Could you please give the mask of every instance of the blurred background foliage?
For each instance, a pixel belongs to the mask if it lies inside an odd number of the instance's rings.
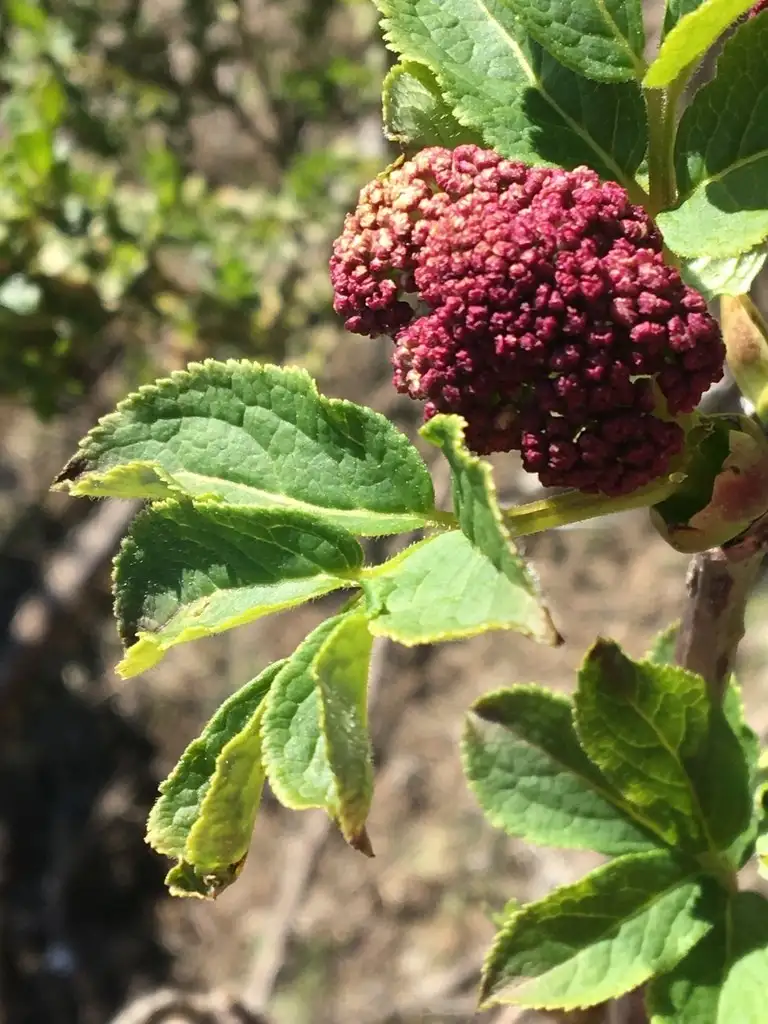
[[[201,356],[242,355],[303,363],[316,374],[340,330],[331,310],[326,266],[330,244],[361,183],[380,168],[384,146],[380,131],[379,90],[386,63],[372,4],[359,0],[4,0],[0,14],[0,394],[27,401],[43,418],[73,405],[106,367],[121,363],[126,389]]]

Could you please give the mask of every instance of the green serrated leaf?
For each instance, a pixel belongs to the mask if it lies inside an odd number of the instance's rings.
[[[663,88],[670,85],[690,64],[702,57],[724,31],[732,25],[738,17],[751,7],[755,0],[705,0],[695,4],[688,0],[677,0],[668,6],[665,22],[666,34],[658,55],[650,66],[643,82],[645,88]],[[674,17],[675,25],[669,24]]]
[[[703,0],[667,0],[665,11],[665,16],[663,26],[663,36],[666,36],[674,27],[681,18],[695,10],[705,1]]]
[[[326,521],[295,510],[230,506],[214,502],[168,502],[154,504],[135,519],[114,563],[115,609],[121,639],[129,650],[117,670],[124,678],[147,670],[175,645],[212,635],[343,587],[353,586],[364,556],[354,536]]]
[[[600,639],[588,654],[581,669],[575,703],[575,725],[583,749],[627,801],[642,810],[645,819],[663,840],[675,846],[707,847],[706,825],[685,762],[698,751],[707,734],[710,707],[704,681],[698,676],[677,667],[630,661],[616,644]]]
[[[433,145],[453,148],[461,144],[472,143],[483,146],[481,135],[459,123],[441,94],[439,84],[430,70],[423,65],[411,62],[404,62],[393,67],[385,78],[382,89],[384,133],[389,139],[414,150]]]
[[[556,644],[562,641],[548,613],[540,602],[537,581],[517,552],[498,505],[491,466],[470,453],[464,446],[465,421],[459,416],[437,415],[420,430],[424,438],[442,450],[451,468],[454,506],[461,530],[471,543],[488,559],[492,566],[538,608],[538,623],[534,619],[527,628],[530,633],[548,643]]]
[[[525,587],[514,583],[502,573],[459,531],[450,531],[415,545],[360,580],[366,598],[372,634],[389,637],[406,646],[470,637],[492,630],[508,629],[520,632],[544,643],[554,643],[550,620],[542,610],[537,597]]]
[[[721,893],[715,925],[712,930],[673,971],[653,980],[647,990],[647,1002],[651,1024],[765,1024],[765,980],[768,975],[768,902],[759,894],[752,892],[733,893],[728,899]]]
[[[565,0],[509,0],[509,4],[533,37],[562,63],[584,76],[603,82],[622,82],[643,78],[646,69],[643,53],[645,42],[642,8],[640,0],[582,0],[578,4]]]
[[[262,728],[265,767],[273,792],[284,805],[293,809],[323,808],[338,822],[349,844],[370,853],[364,826],[372,794],[370,742],[367,731],[367,682],[370,641],[365,615],[352,611],[328,619],[307,637],[274,680],[266,702]]]
[[[645,659],[653,664],[671,665],[675,664],[675,653],[680,623],[676,621],[657,634]]]
[[[740,687],[735,678],[731,677],[725,690],[721,708],[711,709],[707,735],[696,755],[686,766],[698,793],[702,811],[710,824],[709,829],[712,840],[721,850],[730,847],[728,852],[735,866],[740,867],[743,856],[755,839],[757,823],[752,797],[759,755],[759,739],[746,721]],[[679,624],[673,623],[656,637],[646,660],[658,664],[673,665]]]
[[[728,894],[722,889],[715,898],[717,902],[711,930],[672,971],[653,979],[646,990],[646,1005],[651,1024],[726,1024],[717,1020],[722,983],[728,968],[726,920],[730,912]]]
[[[656,839],[635,822],[620,797],[580,748],[574,727],[571,701],[538,687],[523,685],[485,695],[473,705],[465,724],[462,745],[464,773],[490,824],[529,841],[569,849],[588,849],[610,855],[649,850],[657,846]]]
[[[749,773],[752,785],[757,777],[760,749],[760,742],[759,738],[746,719],[741,689],[735,677],[731,676],[725,692],[723,702],[723,711],[731,729],[738,738]]]
[[[755,279],[764,267],[768,253],[765,246],[760,246],[755,249],[734,257],[717,259],[709,257],[701,257],[683,261],[681,265],[681,274],[686,283],[697,290],[709,301],[721,295],[736,296],[748,294]]]
[[[260,720],[264,697],[284,662],[276,662],[226,700],[206,726],[201,735],[188,746],[171,774],[160,786],[160,796],[149,815],[146,840],[157,852],[176,858],[179,862],[169,875],[168,883],[176,895],[215,896],[236,878],[247,852],[259,803],[264,777],[261,761]]]
[[[322,730],[319,692],[312,670],[312,664],[327,639],[339,623],[341,615],[326,620],[310,634],[287,661],[273,683],[266,703],[262,724],[263,758],[270,785],[277,798],[290,809],[326,808],[335,806],[333,778],[327,755],[325,739]]]
[[[373,793],[371,744],[367,724],[368,677],[372,640],[365,613],[346,615],[326,639],[313,662],[312,671],[316,679],[320,698],[321,725],[328,762],[334,779],[336,800],[336,814],[342,833],[350,845],[370,853],[365,827]]]
[[[539,1009],[574,1009],[591,1006],[619,996],[639,986],[656,973],[672,969],[711,928],[705,909],[707,897],[701,881],[665,851],[626,855],[513,914],[497,936],[484,968],[481,995],[484,1004],[509,1003]]]
[[[375,0],[382,15],[386,41],[404,60],[426,65],[436,76],[443,96],[460,123],[478,131],[488,144],[504,155],[531,163],[548,163],[568,167],[588,164],[604,177],[621,181],[637,196],[634,174],[644,156],[647,140],[645,111],[640,90],[636,82],[609,85],[592,82],[563,66],[529,37],[509,6],[499,0]]]
[[[723,711],[730,728],[738,738],[749,773],[750,779],[754,781],[757,771],[760,745],[758,736],[746,721],[744,705],[740,687],[735,677],[731,675],[723,697]],[[646,658],[649,662],[665,665],[674,665],[675,651],[680,622],[675,622],[657,635]]]
[[[726,45],[718,61],[716,77],[698,92],[684,113],[679,126],[676,151],[678,183],[683,202],[676,209],[659,214],[658,222],[668,246],[681,256],[728,258],[750,252],[768,237],[768,133],[765,128],[768,122],[768,20],[759,16],[743,24]],[[684,30],[684,19],[675,31]]]
[[[360,535],[395,533],[423,526],[434,510],[434,493],[428,472],[416,449],[385,417],[351,402],[324,398],[305,371],[243,361],[207,361],[140,389],[124,401],[84,438],[79,450],[57,478],[55,486],[79,495],[159,498],[164,483],[168,486],[167,497],[186,495],[212,497],[235,505],[287,507],[319,515]]]
[[[740,866],[745,849],[754,841],[756,822],[753,822],[753,803],[748,754],[748,726],[741,729],[741,737],[734,731],[723,707],[711,707],[707,736],[699,749],[686,763],[686,769],[691,780],[710,843],[716,850],[725,851],[734,844],[729,853],[734,870]]]

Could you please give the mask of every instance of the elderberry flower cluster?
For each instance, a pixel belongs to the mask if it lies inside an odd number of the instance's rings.
[[[674,417],[694,410],[705,390],[722,375],[725,346],[702,297],[684,284],[677,270],[664,263],[661,236],[646,211],[630,202],[625,189],[584,167],[571,171],[522,165],[470,144],[455,149],[429,148],[363,188],[357,208],[347,218],[330,260],[335,308],[351,332],[394,339],[394,382],[399,391],[426,402],[425,420],[440,412],[459,413],[467,420],[467,444],[478,453],[519,450],[526,470],[537,473],[542,483],[613,495],[628,493],[663,474],[683,445],[684,433]]]

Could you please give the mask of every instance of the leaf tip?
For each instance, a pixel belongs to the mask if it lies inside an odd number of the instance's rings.
[[[52,482],[52,489],[61,490],[69,490],[68,485],[73,483],[86,472],[88,465],[88,461],[83,453],[80,452],[73,456],[65,465]]]
[[[375,855],[370,838],[364,825],[360,830],[350,835],[345,837],[349,845],[369,858],[373,859]]]
[[[586,664],[595,666],[603,677],[609,677],[613,686],[620,687],[625,682],[631,682],[631,674],[627,675],[627,669],[632,667],[632,663],[627,657],[616,642],[605,638],[599,637],[588,653],[586,659]]]
[[[560,632],[554,623],[550,619],[549,628],[550,645],[556,648],[564,645],[566,641],[564,636]]]
[[[168,872],[165,881],[171,895],[181,897],[189,897],[201,899],[214,900],[238,878],[242,870],[246,858],[245,856],[237,862],[209,871],[199,869],[189,862],[183,859],[178,860],[177,864]]]
[[[145,634],[139,634],[137,640],[126,651],[125,655],[115,668],[116,673],[124,680],[140,674],[155,666],[162,658],[164,652],[162,647],[155,638]]]

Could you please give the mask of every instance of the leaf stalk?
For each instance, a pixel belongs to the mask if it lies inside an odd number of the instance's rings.
[[[503,510],[506,525],[512,537],[521,537],[611,514],[654,505],[670,496],[680,484],[679,478],[673,474],[658,479],[628,494],[612,498],[604,495],[589,494],[579,491],[567,491],[554,497]]]

